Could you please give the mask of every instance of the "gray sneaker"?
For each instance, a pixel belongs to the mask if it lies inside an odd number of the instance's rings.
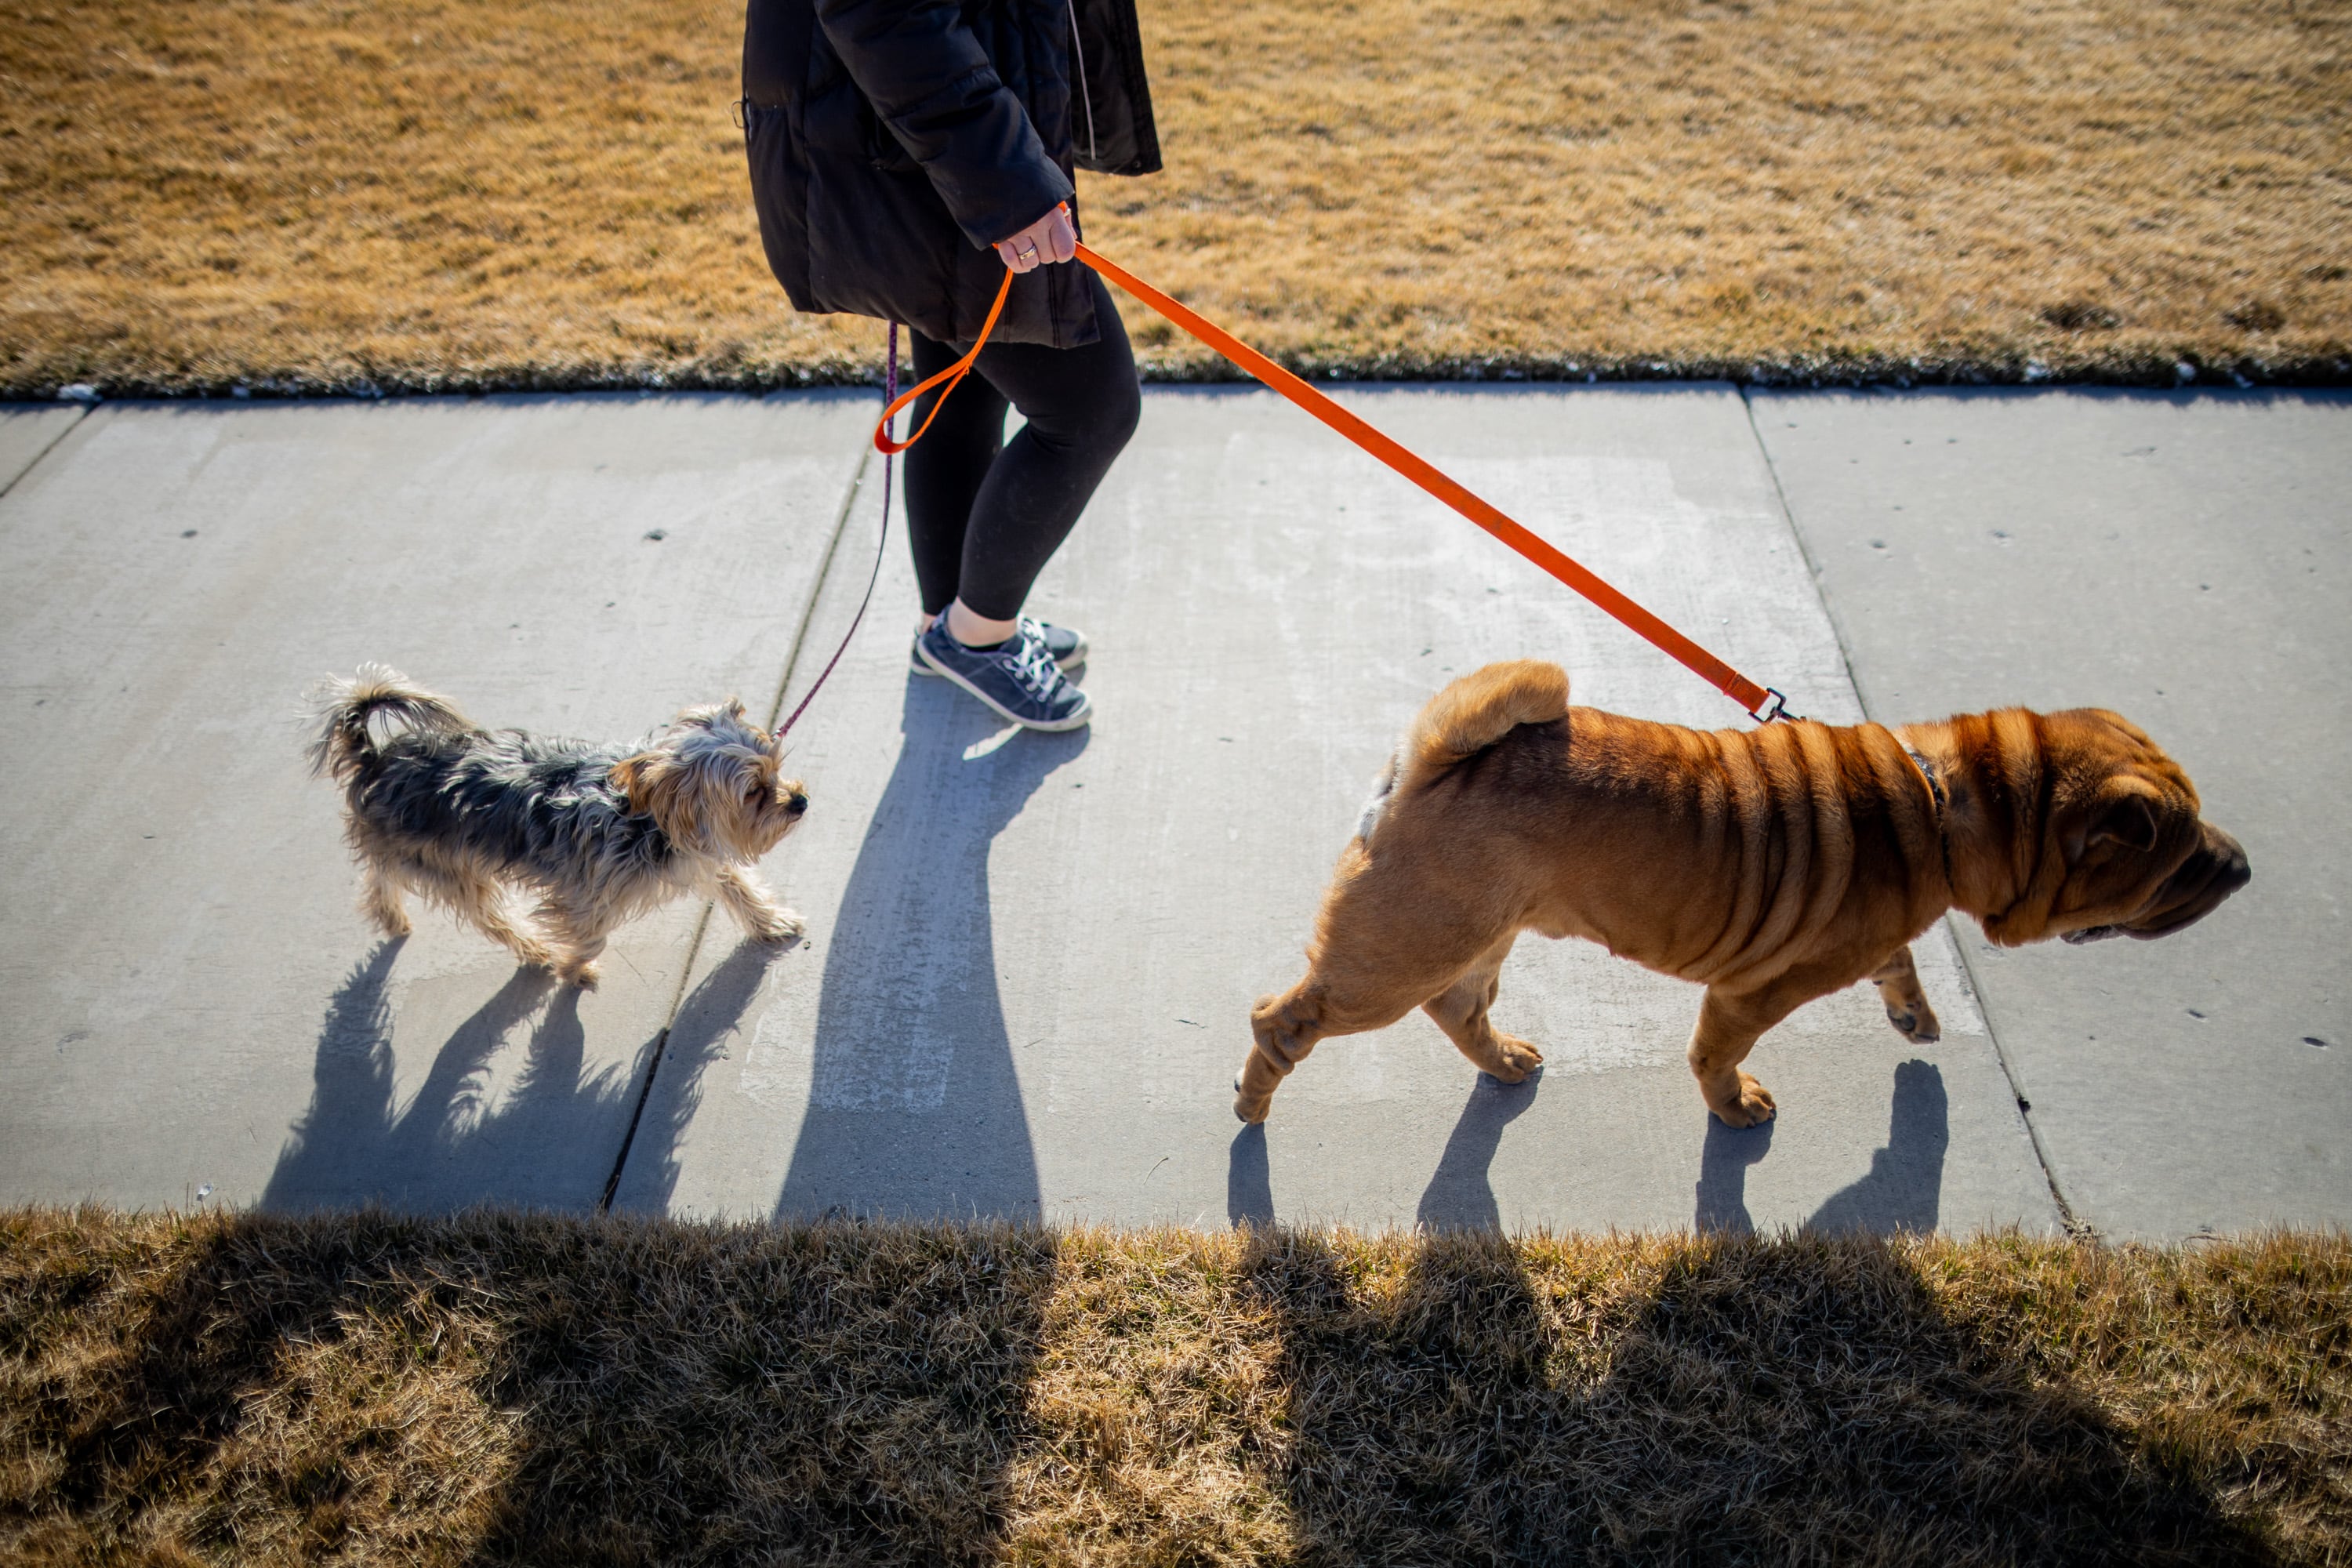
[[[1033,628],[1045,643],[1058,667],[1065,671],[1076,669],[1086,662],[1087,644],[1083,633],[1024,616],[1018,618],[1017,626],[1024,632]],[[919,648],[922,634],[919,632],[910,649],[910,666],[913,673],[928,677],[940,673],[925,662]]]
[[[933,672],[947,677],[1006,720],[1038,731],[1061,731],[1081,727],[1090,720],[1090,702],[1086,694],[1066,679],[1035,621],[1022,619],[1015,637],[994,648],[969,648],[949,635],[942,617],[916,640],[916,654]]]

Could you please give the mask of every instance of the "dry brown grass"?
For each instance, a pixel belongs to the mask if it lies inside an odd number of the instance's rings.
[[[2344,380],[2352,363],[2352,0],[1361,0],[1301,7],[1238,0],[1142,1],[1169,171],[1143,181],[1085,181],[1097,243],[1299,368],[1352,374],[1654,374],[2171,381],[2183,363],[2204,379]],[[870,376],[879,353],[873,322],[792,317],[760,258],[730,103],[740,23],[735,0],[17,0],[0,28],[0,395],[44,395],[79,380],[118,393],[673,384],[759,386]],[[1226,374],[1206,350],[1130,311],[1154,374]]]
[[[0,1215],[0,1556],[13,1562],[1374,1562],[2341,1563],[2352,1556],[2352,1238],[2279,1235],[2179,1252],[2019,1240],[1384,1237],[838,1226],[723,1227],[476,1214],[450,1219],[197,1217],[22,1211]]]

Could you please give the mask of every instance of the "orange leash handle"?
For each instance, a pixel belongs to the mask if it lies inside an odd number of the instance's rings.
[[[1620,620],[1763,721],[1781,716],[1780,693],[1753,682],[1562,552],[1263,353],[1080,243],[1076,257],[1320,421]]]
[[[887,456],[903,451],[920,438],[957,384],[969,373],[993,330],[1007,300],[1013,274],[1008,268],[980,333],[971,348],[960,361],[907,391],[887,405],[877,426],[873,439],[874,447]],[[889,434],[890,424],[900,409],[936,384],[947,383],[922,425],[903,441],[894,440]]]

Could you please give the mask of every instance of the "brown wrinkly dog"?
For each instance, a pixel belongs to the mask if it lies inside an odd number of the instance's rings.
[[[2038,714],[2017,708],[1896,729],[1790,721],[1747,731],[1702,732],[1569,705],[1566,672],[1545,661],[1490,665],[1445,687],[1420,713],[1339,863],[1320,910],[1303,980],[1253,1009],[1254,1047],[1235,1084],[1242,1120],[1264,1121],[1276,1088],[1321,1038],[1381,1028],[1422,1005],[1476,1067],[1511,1084],[1541,1063],[1539,1051],[1490,1024],[1499,969],[1520,931],[1587,938],[1652,969],[1706,986],[1687,1057],[1710,1110],[1735,1128],[1770,1118],[1773,1098],[1739,1066],[1759,1037],[1803,1003],[1871,978],[1898,1031],[1922,1044],[1939,1037],[1907,945],[1951,907],[1975,916],[1995,943],[2167,935],[2203,917],[2251,878],[2243,850],[2230,835],[2200,820],[2198,794],[2183,771],[2133,724],[2102,709]]]

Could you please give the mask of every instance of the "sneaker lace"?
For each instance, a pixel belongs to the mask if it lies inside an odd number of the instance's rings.
[[[1024,623],[1008,667],[1015,679],[1040,700],[1050,698],[1060,679],[1059,668],[1043,640],[1030,629],[1034,623]]]

